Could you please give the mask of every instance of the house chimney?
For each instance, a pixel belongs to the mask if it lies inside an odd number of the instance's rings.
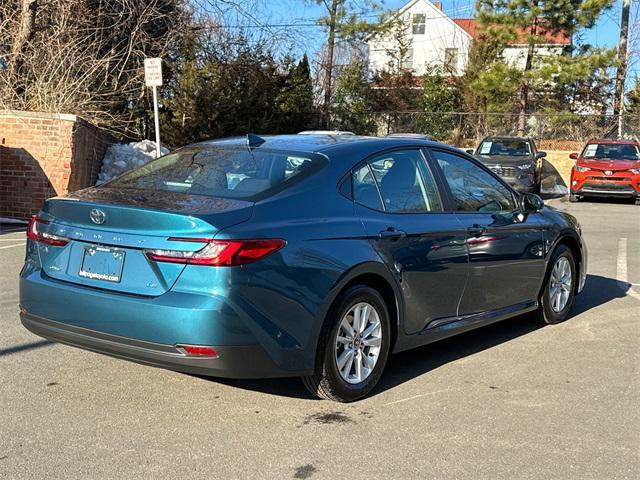
[[[433,4],[437,9],[442,10],[442,2],[438,1],[437,2],[433,2]]]

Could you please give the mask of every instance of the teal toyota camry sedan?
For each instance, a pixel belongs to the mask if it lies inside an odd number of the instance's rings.
[[[445,145],[419,138],[382,138],[321,134],[258,137],[254,135],[200,143],[182,148],[101,185],[49,200],[29,224],[26,258],[20,276],[20,316],[25,328],[50,340],[141,363],[204,376],[239,378],[301,377],[305,386],[316,396],[346,402],[365,397],[382,377],[389,355],[527,312],[546,324],[565,320],[586,279],[587,250],[576,218],[547,206],[534,194],[519,194],[470,155]]]

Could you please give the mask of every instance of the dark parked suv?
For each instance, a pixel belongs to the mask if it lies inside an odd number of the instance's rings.
[[[475,151],[467,149],[467,152],[473,155],[501,177],[515,189],[521,192],[539,192],[540,188],[542,165],[542,158],[546,157],[546,152],[538,151],[533,139],[524,137],[516,137],[503,136],[499,137],[485,137]]]

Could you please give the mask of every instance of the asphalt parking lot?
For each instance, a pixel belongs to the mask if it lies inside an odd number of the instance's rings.
[[[49,342],[27,332],[18,321],[18,275],[23,258],[24,232],[0,232],[0,479],[113,478],[322,478],[595,479],[640,478],[640,208],[631,204],[601,202],[572,204],[557,199],[548,203],[571,212],[580,220],[590,249],[589,275],[584,293],[576,299],[572,318],[561,325],[540,328],[523,316],[392,358],[381,383],[367,400],[345,405],[312,399],[297,380],[231,381],[210,380],[143,366]]]

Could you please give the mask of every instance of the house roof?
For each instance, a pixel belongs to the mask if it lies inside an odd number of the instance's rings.
[[[479,25],[477,19],[473,18],[459,18],[452,20],[473,38],[476,38],[479,33]],[[538,28],[537,34],[543,35],[547,44],[564,45],[569,45],[571,42],[571,37],[564,33],[540,32],[541,28]],[[518,39],[511,45],[519,45],[527,43],[526,38],[527,32],[523,29],[518,29]]]

